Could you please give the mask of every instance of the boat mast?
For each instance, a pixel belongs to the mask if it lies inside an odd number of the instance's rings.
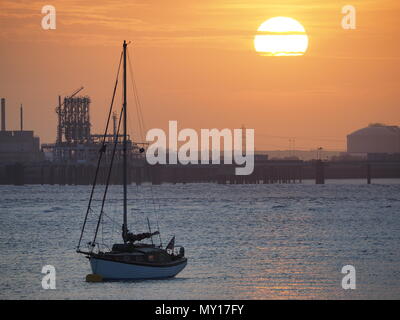
[[[127,223],[127,105],[126,82],[126,52],[127,44],[124,39],[123,48],[123,194],[123,239],[126,244],[126,237],[128,232]]]

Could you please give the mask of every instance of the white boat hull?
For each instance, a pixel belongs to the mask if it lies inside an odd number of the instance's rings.
[[[150,266],[126,263],[118,262],[91,257],[90,260],[91,268],[93,273],[101,275],[106,280],[130,280],[153,279],[157,279],[173,277],[175,276],[184,269],[187,263],[186,259],[180,263],[169,266]]]

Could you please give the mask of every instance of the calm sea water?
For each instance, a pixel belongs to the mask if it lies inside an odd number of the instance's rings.
[[[185,270],[174,279],[122,282],[85,283],[85,275],[91,272],[87,259],[75,252],[90,190],[89,186],[0,186],[0,299],[7,299],[347,299],[400,298],[400,180],[375,180],[373,185],[366,185],[364,181],[342,181],[328,181],[326,185],[315,185],[311,182],[294,185],[234,185],[196,184],[129,187],[130,229],[137,232],[147,231],[146,216],[150,219],[154,230],[158,219],[164,245],[175,233],[177,244],[185,246],[188,264]],[[121,187],[112,186],[102,227],[97,239],[109,246],[113,239],[120,242],[121,200]],[[56,290],[45,290],[41,288],[42,266],[49,264],[56,267]],[[343,290],[341,268],[349,264],[356,268],[356,290]],[[84,242],[91,240],[100,202],[102,187],[99,187]]]

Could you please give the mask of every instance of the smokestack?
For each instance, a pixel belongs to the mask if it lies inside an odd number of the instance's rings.
[[[117,135],[117,129],[116,124],[117,116],[116,112],[113,112],[113,117],[112,115],[113,121],[113,131],[114,139],[116,139]]]
[[[20,130],[23,131],[23,106],[21,103],[20,112]]]
[[[1,131],[6,131],[6,121],[5,117],[6,109],[5,102],[5,98],[1,98]]]
[[[61,121],[62,123],[61,114],[61,96],[58,96],[58,101],[59,101],[57,109],[58,119],[57,134],[57,138],[56,142],[59,143],[61,143],[62,139],[62,130]]]

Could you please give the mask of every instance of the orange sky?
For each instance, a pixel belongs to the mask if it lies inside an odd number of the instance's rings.
[[[399,91],[400,83],[400,2],[395,0],[351,0],[347,1],[311,0],[265,0],[259,1],[229,0],[176,1],[154,0],[74,1],[68,0],[32,1],[0,0],[0,96],[7,98],[7,111],[8,129],[18,129],[18,109],[21,102],[25,105],[25,129],[33,129],[43,142],[51,142],[55,140],[57,94],[67,95],[83,84],[85,93],[92,98],[91,113],[94,133],[103,130],[106,113],[111,97],[120,47],[124,39],[133,41],[134,68],[147,128],[167,128],[168,120],[178,120],[180,128],[239,128],[242,124],[255,129],[256,149],[289,149],[289,137],[296,137],[296,148],[305,150],[322,146],[326,149],[337,150],[345,149],[345,135],[372,122],[400,125]],[[302,57],[263,57],[254,52],[253,38],[257,29],[262,22],[274,16],[287,16],[296,19],[305,27],[310,39],[309,51]],[[341,26],[341,8],[348,3],[357,8],[357,30],[343,30]],[[57,29],[45,31],[41,27],[41,7],[48,4],[55,6],[57,11]],[[135,114],[131,112],[131,122],[135,122]]]

